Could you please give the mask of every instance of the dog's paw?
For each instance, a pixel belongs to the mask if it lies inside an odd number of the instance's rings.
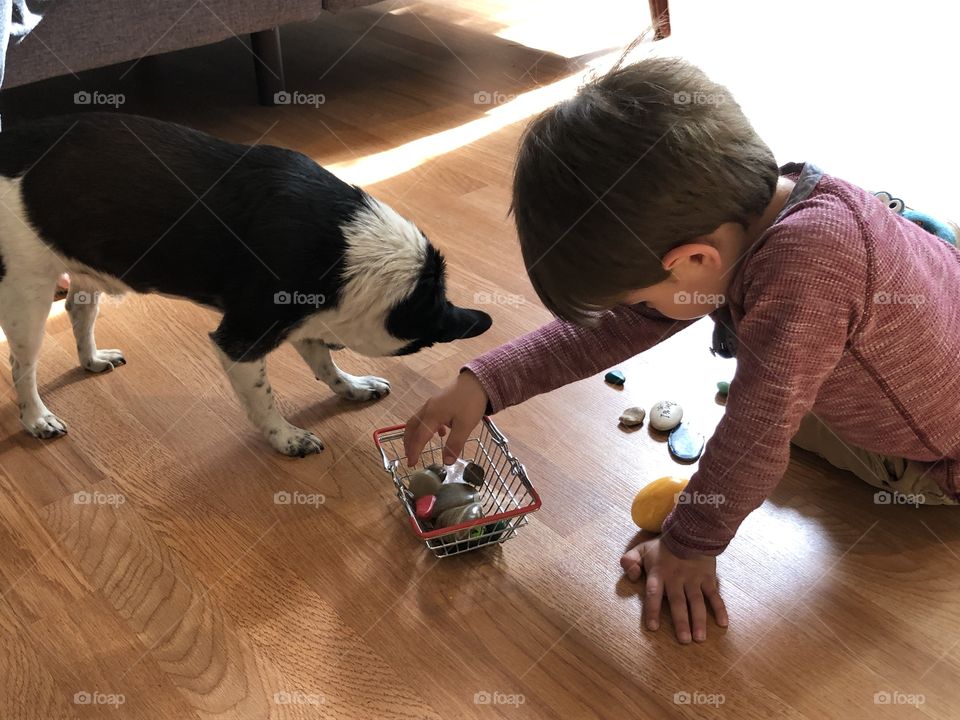
[[[67,434],[67,428],[64,422],[44,408],[43,412],[33,417],[25,416],[21,417],[21,422],[28,433],[34,437],[41,439],[49,439],[61,436]]]
[[[360,401],[380,399],[390,393],[390,383],[385,379],[373,376],[345,376],[334,383],[333,388],[338,395],[354,401]]]
[[[112,349],[107,350],[97,350],[92,357],[83,361],[82,364],[83,368],[91,372],[99,373],[109,371],[126,363],[124,356],[120,350]]]
[[[313,454],[317,454],[324,450],[324,444],[315,434],[289,424],[288,428],[273,430],[268,433],[268,439],[273,447],[279,452],[290,457],[303,457]]]

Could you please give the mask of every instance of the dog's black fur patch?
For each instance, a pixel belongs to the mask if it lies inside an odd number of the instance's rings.
[[[340,301],[346,242],[341,228],[371,201],[361,188],[347,184],[301,153],[276,147],[239,145],[178,125],[131,115],[90,113],[35,121],[0,133],[0,174],[22,178],[22,194],[28,216],[42,240],[62,255],[117,278],[138,292],[158,292],[183,297],[222,311],[224,317],[212,337],[231,360],[258,360],[319,308],[311,305],[275,302],[279,294],[296,292],[324,297],[323,310],[335,309]],[[431,246],[423,274],[412,295],[391,312],[387,328],[400,340],[410,340],[409,352],[444,340],[475,335],[490,325],[489,316],[478,311],[454,311],[444,296],[443,261]]]

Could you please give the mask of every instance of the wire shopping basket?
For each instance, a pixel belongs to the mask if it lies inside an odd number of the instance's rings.
[[[407,467],[403,444],[404,424],[374,430],[373,439],[381,455],[384,469],[391,474],[398,496],[406,511],[415,534],[439,557],[449,556],[504,542],[512,537],[527,521],[527,514],[540,508],[541,500],[526,474],[525,468],[509,451],[507,440],[491,420],[484,416],[478,435],[469,439],[464,446],[462,458],[476,463],[484,469],[483,483],[479,488],[479,502],[483,509],[483,517],[453,526],[431,529],[416,519],[413,496],[407,488],[407,478],[414,469]],[[442,442],[435,435],[419,457],[421,467],[433,464],[442,464]]]

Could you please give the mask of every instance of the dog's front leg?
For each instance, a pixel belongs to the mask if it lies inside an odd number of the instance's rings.
[[[295,348],[319,380],[324,382],[337,394],[348,399],[357,401],[378,399],[389,393],[390,387],[388,380],[374,376],[354,376],[344,372],[337,367],[332,358],[328,347],[321,340],[303,339],[292,342]]]
[[[231,360],[218,346],[217,352],[224,369],[251,422],[260,430],[271,445],[278,451],[288,456],[299,457],[321,452],[325,447],[317,436],[286,421],[277,410],[274,396],[266,372],[266,363],[265,358],[247,362]]]

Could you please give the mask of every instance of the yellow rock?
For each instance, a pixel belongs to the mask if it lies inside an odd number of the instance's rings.
[[[678,494],[683,491],[689,480],[685,478],[666,476],[652,481],[642,488],[635,497],[631,509],[632,518],[638,527],[648,531],[660,532],[663,522],[676,504]]]

